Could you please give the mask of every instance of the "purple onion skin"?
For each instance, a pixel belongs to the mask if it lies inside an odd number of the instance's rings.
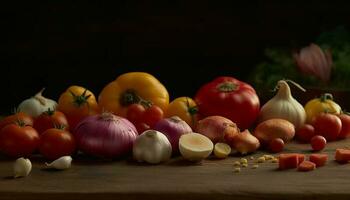
[[[179,138],[184,134],[191,133],[192,131],[191,127],[184,121],[179,118],[180,117],[174,116],[176,117],[167,118],[163,119],[156,123],[154,130],[156,130],[162,133],[167,137],[171,144],[173,153],[177,153],[178,152]]]
[[[137,131],[135,127],[131,122],[126,119],[112,114],[108,114],[108,120],[102,115],[97,115],[89,116],[83,119],[76,127],[73,133],[77,143],[79,149],[86,154],[96,156],[98,157],[113,158],[120,156],[129,152],[132,150],[133,143],[138,135]]]

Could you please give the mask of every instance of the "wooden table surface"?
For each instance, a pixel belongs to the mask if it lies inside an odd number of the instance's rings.
[[[242,168],[241,173],[233,173],[233,162],[240,159],[234,156],[224,160],[209,159],[199,164],[191,164],[177,157],[167,163],[160,165],[152,165],[138,164],[126,159],[111,161],[99,160],[83,157],[79,157],[74,160],[71,169],[64,171],[45,170],[42,158],[32,158],[33,170],[27,178],[11,179],[13,160],[2,158],[0,162],[0,173],[1,177],[0,186],[0,199],[66,199],[128,199],[201,199],[236,199],[319,199],[350,199],[350,164],[340,165],[334,161],[334,148],[350,146],[350,139],[328,144],[324,152],[329,154],[329,162],[326,166],[311,172],[299,172],[295,170],[277,171],[277,163],[268,163],[260,164],[258,169],[252,169],[251,160],[248,168]],[[287,152],[301,152],[310,155],[309,146],[291,143],[287,147]],[[252,155],[256,158],[266,152],[260,152]]]

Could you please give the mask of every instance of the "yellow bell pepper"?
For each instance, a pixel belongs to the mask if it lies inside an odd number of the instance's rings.
[[[326,112],[334,114],[340,114],[341,110],[341,108],[337,103],[333,101],[333,97],[331,94],[327,93],[324,94],[320,96],[322,97],[313,99],[308,102],[307,103],[304,108],[307,116],[307,123],[311,123],[314,117],[318,115],[323,112]]]
[[[139,103],[144,105],[149,106],[153,104],[158,106],[165,112],[169,103],[169,95],[166,89],[155,77],[150,74],[142,72],[129,72],[121,75],[115,80],[108,84],[102,91],[99,96],[98,101],[100,108],[104,111],[112,112],[117,115],[124,117],[126,117],[127,107],[134,103]]]

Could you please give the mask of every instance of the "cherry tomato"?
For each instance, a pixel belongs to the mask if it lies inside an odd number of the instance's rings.
[[[315,130],[313,126],[309,124],[305,124],[301,127],[300,127],[296,133],[296,137],[298,141],[305,143],[310,143],[312,137],[315,136]]]
[[[39,134],[41,134],[45,131],[51,128],[60,128],[62,127],[65,128],[63,129],[68,131],[69,129],[68,121],[63,113],[59,111],[54,111],[48,110],[40,115],[35,119],[33,127],[37,130]]]
[[[3,153],[8,156],[13,157],[19,157],[28,156],[32,154],[36,149],[38,147],[39,141],[39,135],[35,129],[30,126],[25,126],[24,122],[21,123],[11,124],[10,124],[1,129],[0,134],[0,148]]]
[[[311,142],[311,146],[314,151],[319,151],[325,148],[327,141],[325,138],[325,137],[319,135],[315,135],[317,136],[312,137]]]
[[[0,121],[0,130],[4,127],[9,124],[11,124],[15,123],[19,121],[23,122],[24,124],[29,126],[33,126],[33,121],[34,121],[32,117],[25,113],[21,112],[14,114],[6,117]]]
[[[127,119],[131,122],[135,124],[140,121],[142,117],[145,112],[145,107],[140,104],[132,104],[128,107],[127,112]]]
[[[320,114],[314,118],[313,125],[315,129],[315,133],[316,135],[320,135],[325,137],[327,141],[332,141],[336,140],[341,131],[342,127],[342,123],[338,116],[328,113],[322,113]]]
[[[139,122],[135,124],[135,126],[138,132],[138,134],[141,134],[145,131],[150,129],[150,126],[142,122]]]
[[[148,125],[152,128],[154,127],[156,123],[162,119],[164,114],[162,109],[159,107],[155,105],[152,105],[151,107],[146,110],[143,116],[143,122]]]
[[[269,150],[274,153],[278,153],[282,151],[283,151],[284,147],[284,141],[280,138],[276,138],[272,140],[271,141],[269,144]]]
[[[42,133],[39,146],[39,152],[46,158],[52,160],[56,159],[63,156],[71,155],[75,152],[76,146],[76,144],[73,136],[68,132],[60,129],[52,128],[53,129],[49,129]]]
[[[342,128],[340,134],[339,133],[338,138],[342,139],[345,138],[350,137],[350,116],[347,114],[342,114],[338,116],[340,119],[342,123]]]

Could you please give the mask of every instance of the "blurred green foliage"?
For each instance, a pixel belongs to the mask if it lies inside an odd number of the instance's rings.
[[[333,63],[330,82],[326,84],[314,77],[309,75],[305,75],[300,72],[292,56],[292,49],[272,48],[267,48],[264,53],[266,58],[267,59],[257,65],[250,77],[250,81],[259,92],[268,89],[273,89],[278,80],[285,79],[291,79],[305,87],[310,87],[340,90],[348,90],[350,85],[350,33],[343,27],[339,27],[332,31],[326,32],[319,35],[314,42],[324,49],[330,49],[332,53]]]

